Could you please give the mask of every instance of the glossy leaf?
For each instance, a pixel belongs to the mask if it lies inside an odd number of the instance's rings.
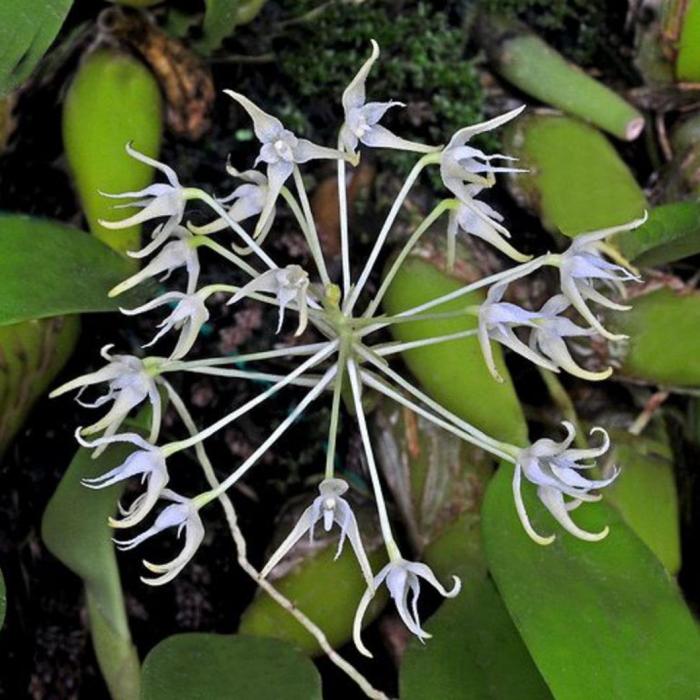
[[[74,313],[114,311],[123,306],[136,305],[143,292],[111,299],[106,295],[110,289],[133,272],[128,261],[92,237],[75,229],[50,220],[10,214],[0,214],[0,326],[27,320]]]
[[[671,386],[700,386],[700,364],[693,359],[700,357],[700,291],[674,291],[668,288],[661,288],[631,299],[632,310],[608,313],[609,326],[616,332],[628,335],[629,339],[619,347],[620,373],[628,377]]]
[[[0,4],[0,88],[0,98],[20,85],[31,73],[41,58],[51,45],[72,5],[74,0],[3,0]]]
[[[505,603],[533,659],[557,700],[588,700],[595,697],[632,698],[639,700],[685,700],[696,697],[700,686],[700,635],[697,624],[663,566],[606,501],[584,505],[575,511],[576,522],[586,530],[597,531],[609,524],[611,533],[603,541],[594,543],[578,540],[562,530],[539,503],[532,487],[524,485],[525,503],[536,531],[546,534],[555,531],[558,539],[550,546],[541,546],[528,539],[516,515],[511,486],[512,466],[503,466],[489,485],[483,509],[483,532],[488,564]]]
[[[533,662],[491,581],[484,578],[465,581],[461,592],[456,598],[445,601],[425,626],[433,638],[422,644],[416,639],[412,639],[403,658],[400,670],[400,697],[404,700],[424,700],[428,698],[442,698],[454,700],[545,700],[552,696]]]
[[[366,584],[351,548],[347,543],[340,557],[334,561],[337,545],[334,541],[299,562],[283,576],[273,581],[274,586],[314,622],[320,626],[332,647],[338,647],[351,640],[354,615],[359,601],[366,588]],[[285,610],[260,589],[241,617],[238,633],[245,635],[274,638],[288,642],[310,654],[320,654],[321,650],[316,639]],[[387,596],[380,591],[364,619],[367,624],[377,617],[386,602]],[[386,562],[386,556],[383,549],[368,554],[373,571],[378,571]]]
[[[229,698],[264,700],[322,700],[320,676],[312,663],[291,645],[278,640],[249,637],[196,633],[173,635],[160,643],[148,654],[143,667],[141,700],[209,700]]]
[[[520,158],[519,166],[530,171],[507,178],[508,185],[515,198],[538,214],[547,228],[560,231],[568,236],[627,222],[640,217],[647,206],[645,196],[629,169],[605,136],[592,127],[575,119],[554,115],[530,114],[515,120],[505,133],[504,153]]]
[[[499,440],[523,445],[526,440],[527,428],[513,385],[505,368],[499,347],[493,348],[498,370],[506,380],[501,384],[495,381],[486,368],[476,337],[468,337],[426,347],[409,350],[402,355],[408,366],[426,390],[445,407]],[[389,287],[383,306],[385,312],[395,314],[458,289],[464,283],[442,271],[438,266],[423,258],[409,256]],[[410,341],[477,328],[475,318],[467,315],[461,317],[403,323],[392,326],[392,332],[400,341]],[[437,307],[431,311],[438,313],[458,310],[481,302],[484,298],[482,292],[475,292]]]
[[[637,436],[621,430],[610,430],[613,448],[609,459],[622,470],[619,476],[606,490],[607,500],[619,510],[628,524],[656,555],[670,573],[677,574],[681,564],[680,521],[678,498],[673,467],[673,455],[664,430],[660,439],[654,439],[645,435]]]
[[[106,519],[115,514],[117,502],[122,492],[120,485],[98,490],[87,489],[80,483],[81,479],[95,477],[120,464],[131,450],[127,446],[114,445],[96,459],[92,459],[90,451],[80,447],[47,507],[42,520],[42,538],[48,549],[68,568],[83,579],[85,583],[93,644],[102,672],[115,700],[134,700],[138,699],[139,671],[138,657],[131,641],[114,547],[111,538],[113,534]]]
[[[637,265],[649,267],[669,263],[700,252],[700,202],[689,201],[663,205],[650,210],[648,221],[636,230],[624,232],[615,237],[614,242],[624,256]]]

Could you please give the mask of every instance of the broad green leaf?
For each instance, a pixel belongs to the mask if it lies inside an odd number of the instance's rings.
[[[656,207],[649,212],[649,218],[646,223],[637,229],[619,234],[614,238],[614,243],[625,257],[639,266],[654,266],[669,263],[700,252],[700,203],[688,201],[669,204]]]
[[[404,352],[402,356],[425,390],[448,409],[496,438],[520,445],[526,441],[527,429],[521,407],[497,346],[493,349],[499,371],[506,381],[497,383],[487,370],[476,337],[467,337]],[[387,314],[395,314],[458,289],[465,283],[447,274],[430,261],[420,257],[408,257],[390,285],[384,300],[383,309]],[[465,315],[461,317],[396,324],[390,328],[395,337],[402,341],[410,341],[477,328],[475,317]],[[454,311],[483,302],[483,294],[478,291],[436,307],[430,311],[439,312]]]
[[[573,514],[578,525],[590,531],[598,531],[609,524],[611,533],[601,542],[584,542],[563,531],[538,501],[534,487],[524,483],[525,504],[535,529],[543,534],[557,532],[557,539],[551,546],[541,546],[528,539],[516,514],[511,487],[513,467],[503,465],[489,485],[483,509],[483,534],[488,563],[503,600],[541,674],[557,700],[587,700],[598,697],[643,700],[686,700],[697,697],[700,689],[700,633],[675,584],[655,556],[629,528],[614,508],[604,502],[583,505]]]
[[[351,547],[346,546],[338,559],[334,560],[337,544],[333,542],[327,546],[303,559],[282,577],[273,581],[274,586],[314,622],[320,626],[332,647],[339,647],[351,639],[353,622],[357,605],[367,586]],[[320,654],[321,650],[316,639],[283,608],[263,591],[259,590],[242,616],[238,630],[239,634],[273,638],[291,643],[308,654]],[[387,596],[381,590],[371,605],[364,620],[367,625],[378,616],[386,602]],[[376,572],[386,564],[386,555],[383,549],[368,553],[371,566]]]
[[[320,676],[312,663],[291,645],[277,640],[234,635],[230,636],[198,633],[191,633],[171,636],[160,643],[148,654],[143,664],[141,700],[222,700],[226,698],[246,700],[322,700]]]
[[[106,295],[110,289],[133,272],[130,262],[90,235],[50,220],[20,215],[0,213],[0,326],[33,319],[74,313],[114,311],[120,307],[136,304],[143,292],[111,299]]]
[[[51,45],[72,5],[73,0],[1,0],[0,5],[0,98],[22,83],[31,73],[38,62]]]
[[[700,364],[697,360],[700,355],[700,291],[677,291],[663,287],[630,299],[632,310],[606,313],[608,326],[616,332],[628,335],[629,339],[619,348],[620,373],[628,377],[669,386],[700,386]]]
[[[445,601],[434,616],[427,622],[424,629],[434,636],[424,644],[412,639],[403,658],[400,669],[401,700],[425,700],[429,698],[443,698],[452,700],[545,700],[552,696],[533,662],[491,581],[485,578],[464,581],[462,590],[456,598]]]
[[[520,159],[518,167],[527,168],[530,172],[514,174],[507,182],[516,199],[537,213],[546,227],[571,237],[584,232],[620,224],[639,218],[647,207],[645,196],[629,169],[606,138],[594,128],[575,119],[554,115],[530,114],[515,120],[505,133],[504,142],[505,152]]]
[[[679,81],[697,83],[700,79],[700,0],[690,0],[682,5],[684,14],[682,30],[680,36],[676,61],[676,75]]]
[[[658,439],[645,436],[637,436],[621,430],[610,430],[612,448],[609,459],[622,470],[620,475],[605,491],[607,499],[619,510],[628,524],[656,555],[671,574],[677,574],[681,564],[680,521],[678,498],[673,467],[673,455],[664,429]]]
[[[204,37],[200,47],[207,53],[218,48],[224,39],[232,34],[237,26],[250,22],[261,10],[267,0],[205,0],[206,8],[203,26]]]
[[[107,522],[108,517],[114,515],[122,489],[120,485],[98,490],[88,489],[81,484],[81,479],[97,476],[119,465],[131,451],[127,446],[113,445],[97,459],[92,459],[90,450],[79,449],[46,508],[42,522],[42,538],[48,549],[68,568],[83,579],[86,589],[93,644],[102,672],[115,700],[138,700],[139,660],[131,641],[112,536],[113,532]]]
[[[0,573],[0,630],[4,622],[5,615],[6,609],[6,593],[4,580],[1,570]]]

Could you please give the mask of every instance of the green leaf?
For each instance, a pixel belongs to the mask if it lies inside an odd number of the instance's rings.
[[[5,95],[24,81],[31,73],[38,62],[51,45],[72,5],[72,0],[4,0],[0,4],[0,78],[0,97]]]
[[[129,261],[86,233],[50,220],[20,215],[0,213],[0,326],[32,319],[68,314],[111,311],[137,304],[144,292],[121,296],[117,299],[111,299],[106,295],[110,289],[134,272]]]
[[[613,444],[609,459],[622,470],[620,475],[605,491],[607,499],[619,510],[628,524],[655,554],[671,574],[678,574],[681,564],[680,521],[678,498],[673,467],[673,455],[663,427],[657,440],[645,435],[638,436],[622,430],[610,430],[610,436]]]
[[[531,484],[523,484],[526,507],[536,531],[546,534],[555,531],[558,539],[550,546],[541,546],[528,539],[516,514],[511,487],[512,467],[504,465],[490,483],[483,509],[483,530],[485,547],[490,569],[508,610],[541,673],[557,700],[589,700],[594,697],[679,700],[697,697],[700,686],[700,633],[676,586],[657,559],[624,522],[621,516],[605,502],[582,505],[575,513],[575,521],[586,530],[597,531],[609,524],[611,533],[602,542],[582,542],[562,530],[539,502]]]
[[[415,637],[409,644],[400,668],[401,700],[424,700],[428,698],[443,698],[453,700],[545,700],[552,696],[533,662],[491,581],[485,579],[464,581],[464,586],[457,598],[446,600],[424,628],[434,637],[422,645]]]
[[[278,640],[249,637],[196,633],[173,635],[159,644],[148,654],[143,667],[141,700],[208,700],[231,698],[262,700],[322,700],[320,676],[312,663],[292,646]]]
[[[98,459],[92,459],[90,450],[80,448],[47,506],[42,521],[42,538],[48,549],[66,566],[85,581],[93,644],[102,671],[114,700],[138,700],[139,661],[131,641],[114,547],[111,538],[113,534],[107,522],[108,517],[114,515],[123,488],[119,485],[97,490],[88,489],[81,484],[81,479],[95,477],[119,465],[132,450],[126,445],[112,445]]]
[[[503,151],[520,159],[518,167],[527,168],[530,172],[517,174],[507,180],[508,186],[516,199],[537,213],[546,227],[572,237],[581,233],[624,223],[640,217],[647,206],[644,194],[627,166],[607,139],[594,128],[575,119],[553,115],[531,114],[515,120],[505,133]]]
[[[487,369],[476,337],[468,337],[408,351],[401,354],[409,368],[428,392],[445,407],[494,437],[516,444],[526,443],[527,428],[519,402],[498,347],[493,347],[499,373],[506,379],[503,383],[496,382]],[[458,289],[466,283],[442,271],[437,264],[423,258],[408,256],[393,280],[383,301],[384,312],[395,314]],[[466,315],[460,317],[395,324],[391,329],[394,336],[404,342],[474,329],[477,325],[474,317]],[[485,297],[481,291],[475,292],[436,307],[431,312],[439,313],[460,310],[467,306],[481,303]]]
[[[199,47],[207,53],[218,48],[224,39],[232,34],[237,26],[251,21],[261,10],[267,0],[206,0],[206,9],[203,26],[204,37]]]
[[[647,222],[637,229],[619,234],[615,237],[614,242],[624,256],[638,265],[649,267],[669,263],[700,252],[700,203],[690,201],[662,205],[651,210]]]

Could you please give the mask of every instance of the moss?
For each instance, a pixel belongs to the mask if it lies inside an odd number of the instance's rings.
[[[399,4],[368,0],[361,4],[335,2],[316,14],[306,15],[321,4],[320,0],[303,2],[284,0],[280,8],[292,18],[310,17],[290,24],[276,47],[279,69],[283,75],[292,105],[311,101],[311,110],[306,110],[306,116],[294,107],[288,107],[284,115],[289,126],[305,134],[334,138],[336,126],[341,119],[340,96],[351,78],[369,54],[370,39],[376,39],[382,50],[382,58],[373,71],[368,94],[370,99],[379,100],[397,99],[406,103],[408,108],[390,113],[383,122],[406,138],[442,144],[455,129],[478,120],[482,116],[483,94],[473,62],[465,57],[466,34],[460,26],[453,24],[445,11],[434,9],[428,2],[406,2]],[[413,155],[392,154],[392,165],[404,174],[415,160]]]

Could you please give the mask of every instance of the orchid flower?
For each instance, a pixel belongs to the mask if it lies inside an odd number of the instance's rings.
[[[486,300],[479,306],[478,338],[486,364],[492,376],[499,382],[504,381],[497,370],[491,346],[491,340],[497,341],[527,359],[538,365],[556,372],[558,367],[536,352],[517,337],[513,329],[514,327],[525,326],[535,327],[539,313],[526,310],[514,304],[501,301],[508,284],[496,284],[489,289]]]
[[[611,340],[621,340],[627,336],[614,334],[605,329],[586,303],[587,298],[605,307],[617,310],[625,310],[629,308],[606,298],[593,287],[593,282],[599,280],[616,289],[620,295],[624,295],[624,281],[641,281],[640,277],[623,266],[606,261],[602,256],[603,249],[602,240],[619,232],[636,229],[648,219],[646,211],[643,217],[622,225],[581,234],[573,239],[568,249],[561,255],[560,270],[561,291],[568,298],[572,305],[598,333]]]
[[[279,318],[276,332],[279,333],[283,325],[285,311],[290,302],[295,301],[299,316],[299,321],[295,336],[301,335],[305,329],[308,321],[308,309],[310,302],[314,303],[308,292],[309,282],[308,273],[297,265],[289,265],[284,268],[268,270],[252,280],[234,294],[227,304],[234,304],[241,299],[254,293],[262,292],[273,293],[279,306]]]
[[[82,429],[82,435],[93,435],[103,430],[106,437],[115,434],[128,414],[148,397],[153,413],[149,442],[155,442],[159,433],[161,414],[161,399],[152,373],[140,358],[129,355],[111,355],[110,351],[113,345],[105,345],[101,351],[101,356],[109,363],[99,370],[78,377],[64,384],[51,392],[50,397],[56,397],[75,389],[80,389],[76,398],[82,407],[97,408],[113,401],[112,406],[105,416],[93,424]],[[108,389],[105,394],[92,403],[81,402],[80,397],[86,388],[103,382],[108,382]],[[93,455],[98,456],[105,447],[99,447]]]
[[[118,443],[130,443],[139,448],[131,453],[121,464],[98,477],[82,479],[82,484],[88,488],[97,489],[108,487],[135,476],[141,476],[141,482],[147,481],[146,492],[137,498],[128,510],[121,509],[127,516],[119,520],[109,518],[110,526],[117,528],[125,528],[138,524],[146,517],[160,497],[169,480],[165,457],[160,449],[147,441],[136,433],[124,433],[88,441],[81,437],[79,427],[75,434],[77,440],[84,447],[91,448]]]
[[[228,210],[228,218],[238,223],[262,213],[269,196],[269,189],[267,177],[258,171],[250,170],[240,172],[228,162],[226,169],[229,174],[245,182],[235,188],[231,194],[218,200],[220,204],[231,204]],[[196,226],[189,224],[190,230],[196,234],[212,234],[229,228],[229,224],[225,218],[221,217],[203,226]],[[275,206],[257,234],[263,238],[268,233],[275,219]]]
[[[400,616],[407,628],[422,642],[432,636],[421,628],[417,606],[420,590],[420,579],[422,578],[435,588],[443,596],[449,598],[455,597],[461,589],[461,581],[457,576],[453,576],[453,586],[449,591],[439,582],[432,571],[426,564],[418,562],[409,562],[401,557],[386,564],[374,579],[373,584],[365,592],[358,606],[354,621],[353,636],[356,647],[364,655],[371,658],[372,655],[362,642],[361,633],[362,620],[367,609],[379,586],[385,581]],[[411,593],[411,604],[409,609],[408,597]]]
[[[200,269],[200,265],[197,250],[193,244],[194,238],[188,230],[181,226],[176,226],[170,235],[176,239],[166,243],[160,252],[145,266],[141,270],[114,287],[109,293],[110,297],[117,296],[139,284],[149,278],[156,277],[162,273],[161,282],[167,279],[173,271],[181,267],[185,267],[188,275],[187,286],[187,292],[192,293],[196,290]],[[155,230],[159,233],[162,229],[162,225]]]
[[[141,582],[154,586],[166,584],[176,577],[194,555],[199,547],[205,535],[205,530],[199,514],[197,505],[194,500],[188,499],[170,490],[166,489],[161,492],[161,498],[174,502],[159,514],[153,526],[141,534],[129,540],[115,540],[117,547],[122,551],[130,550],[157,534],[171,527],[177,527],[177,538],[185,531],[185,541],[182,551],[172,560],[164,564],[154,564],[144,560],[144,566],[151,572],[159,575],[154,578],[141,577]]]
[[[563,295],[556,295],[546,302],[538,313],[539,318],[534,321],[529,341],[529,346],[534,352],[538,351],[557,366],[575,376],[591,381],[600,381],[608,378],[612,373],[612,368],[597,372],[588,371],[576,364],[568,349],[564,338],[588,336],[595,334],[595,329],[581,327],[560,314],[570,306],[570,300]]]
[[[176,303],[175,308],[165,319],[158,324],[159,331],[150,342],[143,345],[144,348],[152,346],[161,338],[172,329],[181,331],[177,343],[169,359],[180,359],[186,355],[195,343],[202,327],[208,320],[210,315],[201,292],[188,294],[177,292],[167,292],[153,300],[133,309],[120,309],[125,315],[135,315],[149,311],[163,305]]]
[[[496,248],[510,258],[518,262],[525,262],[532,257],[521,253],[503,239],[512,237],[510,233],[501,223],[504,217],[486,203],[480,201],[474,198],[484,187],[476,185],[465,185],[463,194],[469,194],[469,197],[460,201],[456,209],[451,209],[448,224],[448,239],[455,240],[459,228],[466,233],[480,238]]]
[[[264,229],[272,212],[282,187],[293,171],[295,165],[317,159],[343,159],[348,156],[337,150],[316,145],[305,139],[298,138],[290,131],[285,128],[280,120],[265,112],[244,96],[231,90],[223,91],[237,102],[248,114],[252,120],[255,134],[262,146],[255,163],[262,162],[267,163],[267,197],[256,228],[256,234]]]
[[[596,459],[607,451],[610,443],[607,432],[598,426],[591,430],[591,434],[600,433],[603,437],[603,442],[599,447],[588,449],[575,449],[570,447],[575,437],[575,428],[571,423],[563,421],[568,436],[560,443],[547,438],[540,439],[528,448],[522,449],[518,455],[513,478],[513,491],[518,515],[528,535],[537,543],[547,545],[554,541],[555,536],[543,537],[534,530],[527,516],[521,492],[521,474],[538,487],[537,492],[540,500],[551,514],[566,530],[579,539],[597,541],[607,536],[609,528],[605,527],[600,533],[591,533],[583,530],[574,523],[569,513],[585,501],[591,502],[600,500],[601,496],[589,494],[591,490],[606,487],[618,476],[620,470],[615,470],[610,478],[598,480],[586,479],[579,470],[594,468],[595,464],[579,463],[580,460]],[[573,500],[565,501],[565,495]]]
[[[463,202],[470,200],[472,196],[467,184],[476,184],[482,186],[491,186],[493,182],[493,175],[497,172],[524,172],[524,170],[511,167],[491,165],[491,161],[498,160],[515,161],[515,158],[499,154],[487,155],[480,150],[466,145],[473,136],[494,129],[515,118],[522,112],[525,105],[487,121],[463,128],[456,132],[448,144],[442,152],[440,162],[440,172],[443,183],[457,198]],[[481,173],[487,174],[485,178]]]
[[[349,504],[342,496],[348,489],[348,483],[341,479],[332,478],[323,480],[319,485],[319,495],[303,513],[290,533],[271,557],[261,572],[261,577],[265,578],[284,557],[302,536],[308,531],[312,541],[316,523],[322,520],[325,531],[329,533],[334,522],[339,526],[341,533],[335,559],[340,556],[346,536],[352,546],[363,574],[369,586],[372,585],[373,576],[369,562],[363,546],[355,516]]]
[[[169,238],[177,226],[181,224],[184,215],[186,202],[190,197],[190,192],[181,186],[174,170],[166,165],[139,152],[130,143],[126,145],[126,152],[135,159],[160,171],[166,176],[168,183],[156,183],[136,192],[127,192],[116,194],[100,193],[104,196],[117,199],[126,198],[142,198],[136,201],[114,206],[115,208],[140,207],[141,211],[120,221],[99,220],[100,225],[110,229],[122,229],[167,216],[167,219],[149,244],[139,251],[130,255],[134,257],[144,257],[150,254]]]
[[[369,72],[379,56],[379,46],[375,40],[371,40],[372,53],[345,90],[342,97],[345,119],[340,132],[340,143],[347,152],[355,154],[358,143],[377,148],[386,148],[423,153],[428,153],[441,149],[429,145],[412,142],[397,136],[378,123],[389,109],[396,106],[406,106],[402,103],[395,101],[383,102],[366,102],[365,85]]]

